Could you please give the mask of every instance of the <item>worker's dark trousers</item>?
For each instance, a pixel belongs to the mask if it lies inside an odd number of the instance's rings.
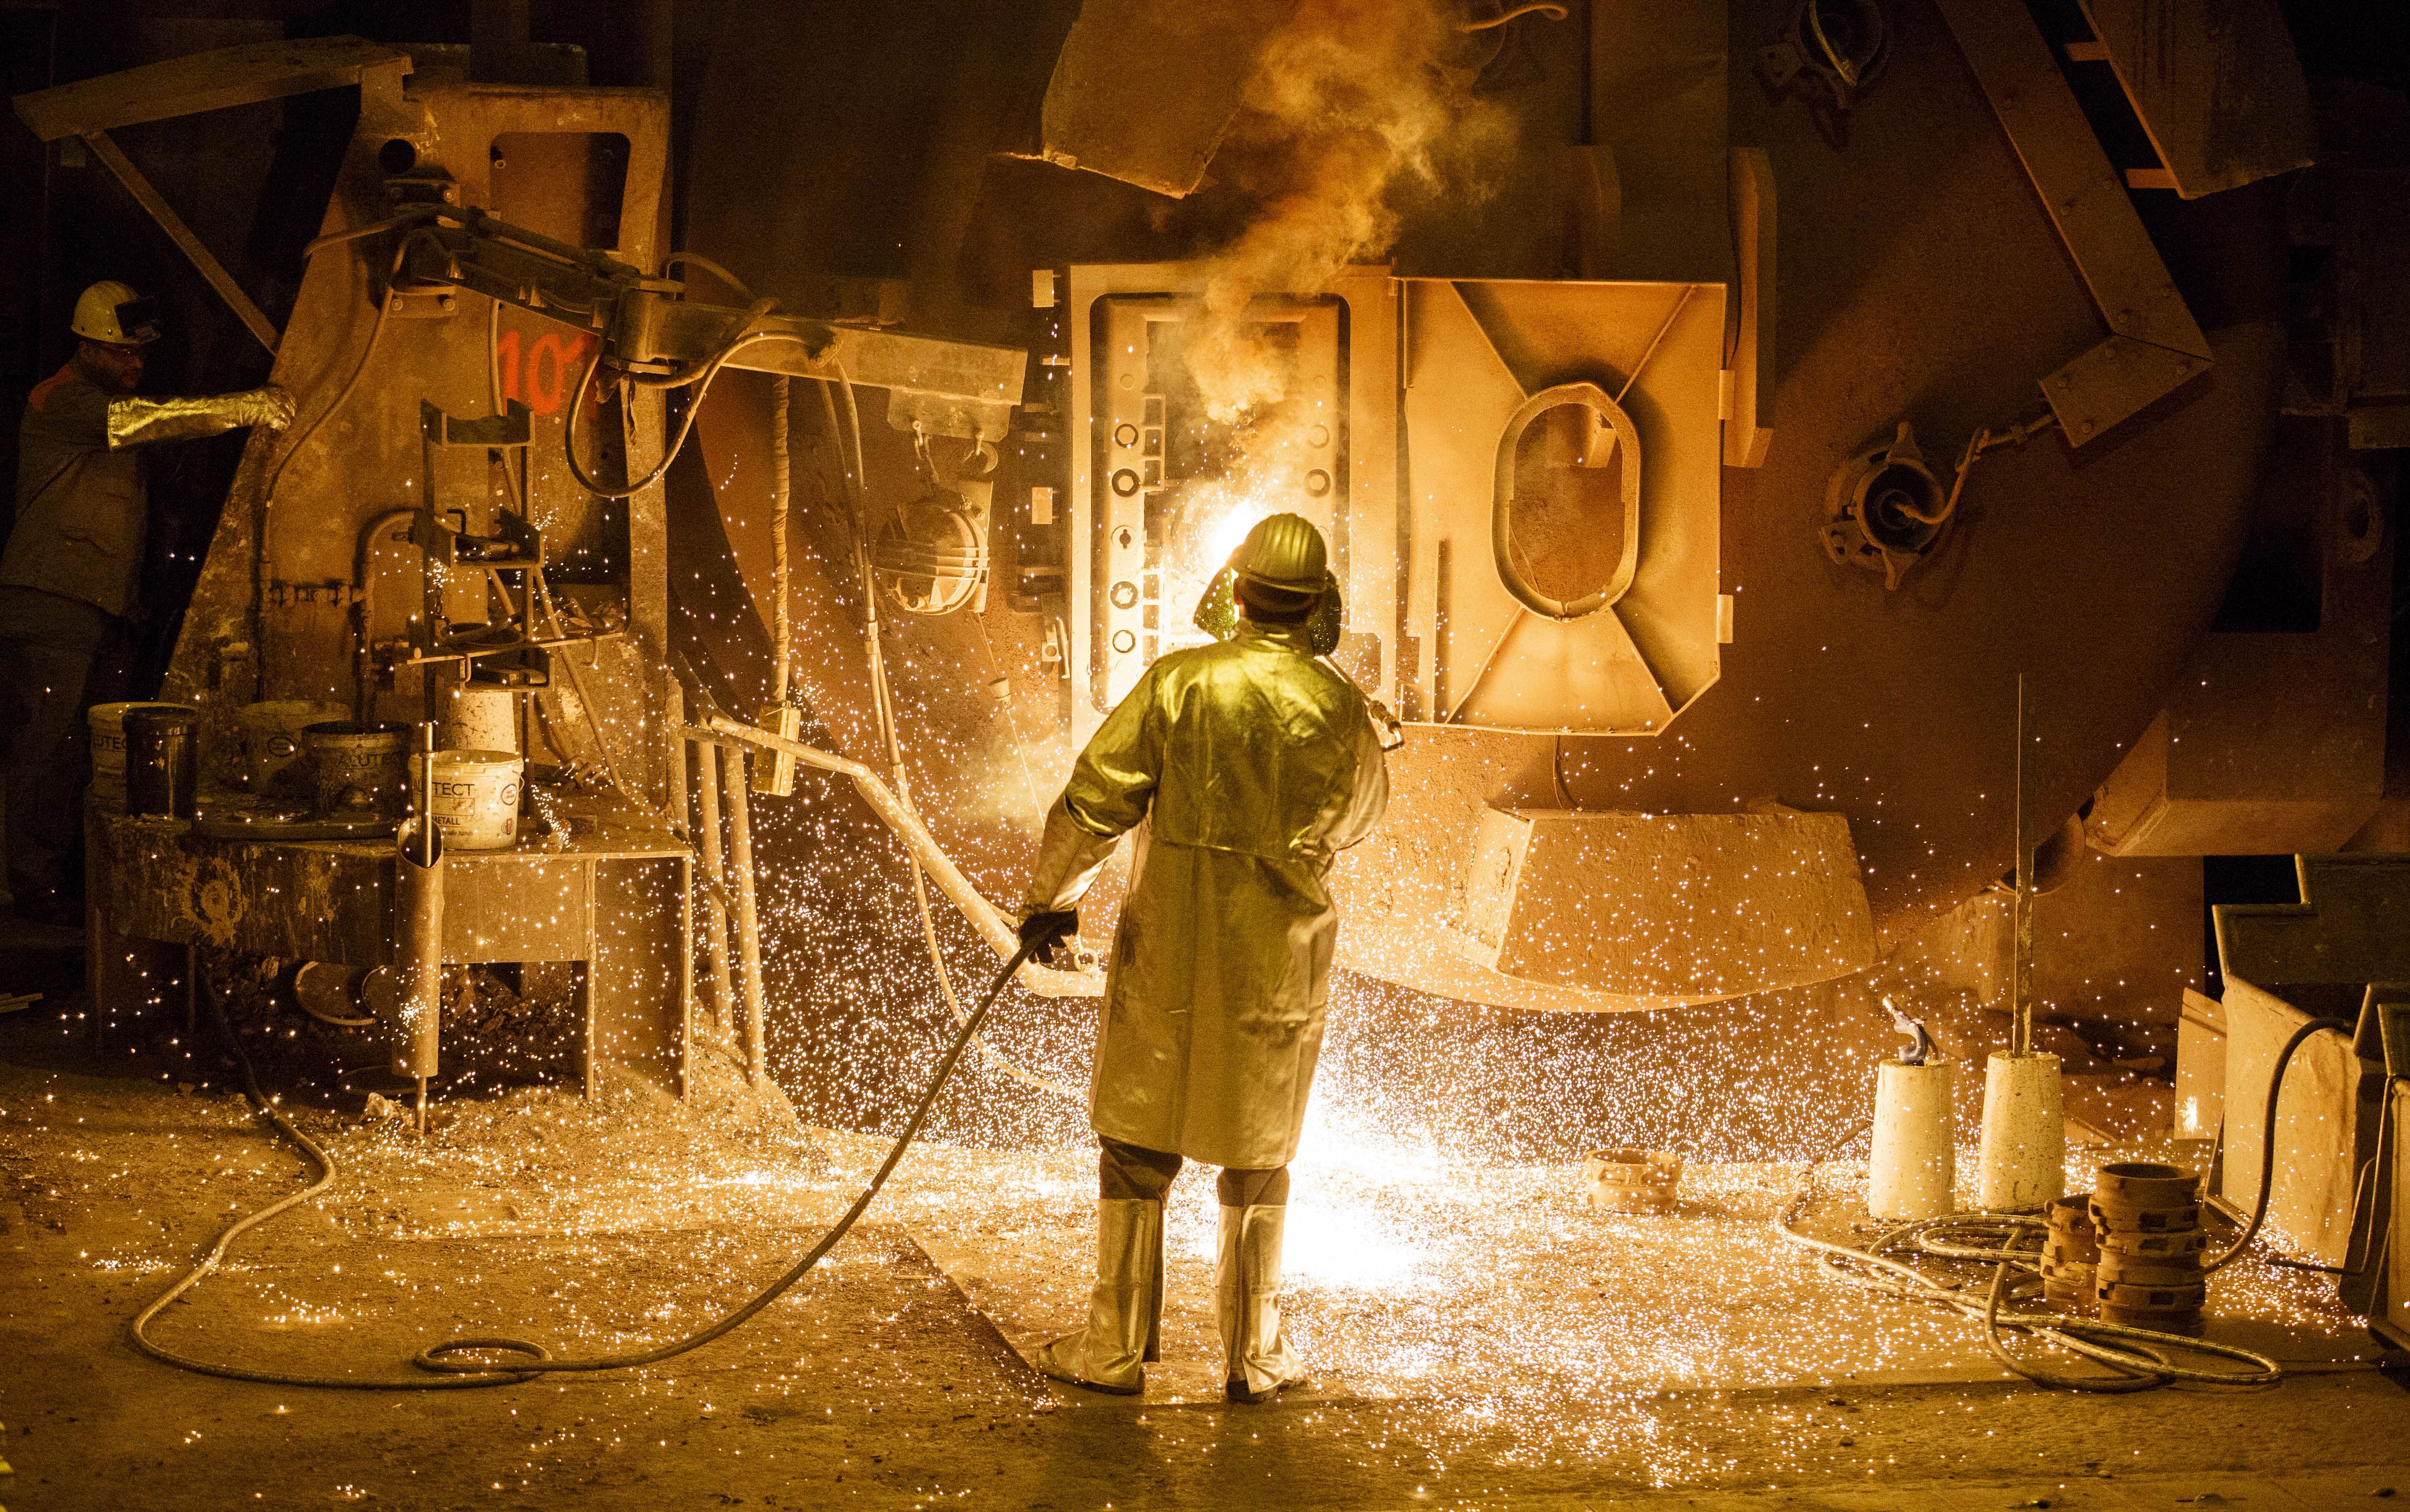
[[[0,742],[6,742],[0,779],[5,780],[7,872],[15,908],[22,916],[80,925],[83,895],[81,796],[89,772],[89,747],[83,718],[92,705],[122,695],[123,623],[90,604],[29,589],[0,585]]]
[[[1136,1200],[1162,1202],[1183,1163],[1179,1154],[1154,1151],[1100,1137],[1099,1196],[1106,1200]],[[1218,1197],[1223,1206],[1285,1206],[1289,1193],[1289,1168],[1284,1167],[1256,1170],[1224,1169],[1218,1179]]]

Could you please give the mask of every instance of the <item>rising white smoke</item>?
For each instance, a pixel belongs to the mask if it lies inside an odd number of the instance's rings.
[[[1242,109],[1216,158],[1215,174],[1248,194],[1258,208],[1218,257],[1204,296],[1204,316],[1186,346],[1187,361],[1213,421],[1230,423],[1251,409],[1284,398],[1285,372],[1249,337],[1244,314],[1259,293],[1312,294],[1326,288],[1342,268],[1385,254],[1399,232],[1401,199],[1447,187],[1471,192],[1474,186],[1452,166],[1470,161],[1469,145],[1505,131],[1503,112],[1480,105],[1470,93],[1471,75],[1446,65],[1458,34],[1453,0],[1303,0],[1290,22],[1271,40],[1242,96]]]

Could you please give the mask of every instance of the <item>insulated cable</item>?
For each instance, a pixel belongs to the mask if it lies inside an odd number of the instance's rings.
[[[1462,22],[1458,28],[1459,32],[1469,34],[1497,28],[1528,14],[1541,14],[1550,20],[1564,20],[1569,14],[1568,7],[1558,0],[1529,0],[1529,2],[1503,10],[1496,17]]]
[[[233,1222],[220,1231],[201,1260],[145,1307],[130,1322],[130,1338],[139,1351],[167,1364],[197,1374],[265,1384],[360,1390],[431,1390],[485,1387],[531,1379],[529,1374],[382,1378],[298,1375],[265,1371],[203,1360],[168,1349],[151,1339],[146,1331],[157,1315],[217,1270],[234,1239],[325,1192],[336,1181],[337,1164],[326,1149],[299,1130],[260,1088],[252,1062],[227,1019],[214,989],[204,981],[196,986],[237,1063],[245,1096],[255,1113],[281,1132],[318,1170],[315,1178],[303,1188]]]
[[[438,218],[443,207],[428,205],[414,208],[393,216],[341,231],[324,234],[305,243],[301,255],[305,263],[326,248],[365,238],[391,230],[420,225]]]
[[[743,1304],[704,1327],[667,1345],[628,1354],[564,1360],[551,1358],[541,1345],[506,1336],[467,1337],[432,1345],[414,1358],[413,1363],[427,1371],[456,1373],[456,1378],[516,1379],[525,1374],[587,1373],[649,1365],[686,1353],[739,1327],[803,1278],[854,1227],[891,1175],[918,1133],[963,1053],[1007,985],[1034,952],[1034,945],[1024,943],[1005,965],[945,1052],[915,1108],[880,1165],[850,1207],[791,1269]],[[456,1361],[449,1357],[477,1351],[502,1351],[532,1357],[523,1361],[493,1364]]]
[[[2275,1060],[2264,1111],[2259,1190],[2249,1221],[2234,1243],[2213,1260],[2203,1261],[2203,1274],[2217,1271],[2240,1256],[2262,1229],[2272,1195],[2277,1111],[2286,1073],[2297,1049],[2318,1030],[2331,1029],[2349,1035],[2353,1027],[2332,1019],[2314,1018],[2297,1028],[2281,1049]]]
[[[138,1349],[165,1363],[196,1373],[269,1385],[382,1390],[468,1389],[523,1383],[541,1374],[589,1373],[649,1365],[684,1354],[741,1326],[797,1283],[851,1231],[901,1161],[976,1030],[1035,947],[1025,943],[1007,963],[950,1044],[901,1132],[860,1195],[801,1260],[743,1304],[702,1329],[656,1348],[614,1356],[557,1360],[539,1343],[505,1336],[462,1337],[428,1346],[411,1361],[426,1374],[396,1379],[275,1373],[207,1361],[171,1351],[149,1339],[146,1330],[158,1314],[217,1269],[233,1239],[325,1191],[336,1180],[337,1165],[326,1149],[301,1131],[260,1089],[253,1066],[211,989],[202,988],[240,1069],[245,1095],[257,1114],[274,1126],[317,1167],[320,1174],[308,1187],[227,1226],[215,1239],[202,1260],[133,1318],[130,1334]],[[506,1362],[478,1362],[451,1358],[475,1352],[501,1352],[526,1357]]]
[[[690,264],[711,273],[742,297],[749,301],[756,297],[749,286],[720,264],[705,255],[691,252],[676,252],[669,254],[662,260],[662,269],[665,276],[671,267],[680,264]]]
[[[564,422],[563,449],[570,473],[580,486],[599,497],[620,499],[631,497],[660,482],[684,448],[691,433],[711,383],[727,362],[742,349],[766,341],[786,340],[801,343],[805,338],[793,332],[755,330],[756,323],[773,308],[774,301],[757,298],[737,321],[736,334],[690,374],[653,382],[652,386],[694,388],[679,427],[658,465],[640,478],[617,488],[603,486],[588,476],[579,460],[576,440],[578,419],[605,354],[601,345],[583,369]]]

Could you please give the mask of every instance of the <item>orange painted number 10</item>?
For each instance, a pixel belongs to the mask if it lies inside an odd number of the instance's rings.
[[[566,336],[548,331],[525,343],[519,331],[504,331],[497,338],[495,353],[500,374],[501,394],[505,402],[515,399],[526,403],[533,413],[546,416],[558,413],[575,388],[579,372],[595,349],[595,338],[585,332]]]

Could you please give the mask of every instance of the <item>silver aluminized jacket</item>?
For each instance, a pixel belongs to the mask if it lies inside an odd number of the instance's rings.
[[[1137,830],[1132,880],[1111,955],[1092,1089],[1092,1125],[1101,1136],[1227,1168],[1261,1169],[1287,1164],[1295,1152],[1323,1034],[1326,994],[1337,920],[1324,880],[1338,852],[1362,839],[1378,820],[1387,795],[1385,763],[1364,697],[1346,677],[1310,655],[1303,628],[1241,622],[1233,640],[1161,657],[1090,740],[1048,822],[1025,905],[1031,912],[1069,909],[1085,891],[1121,833]]]

